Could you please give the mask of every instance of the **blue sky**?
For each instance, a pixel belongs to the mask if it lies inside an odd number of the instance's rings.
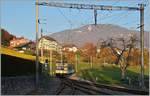
[[[1,8],[0,14],[1,12],[1,27],[7,30],[12,34],[16,35],[17,36],[23,36],[29,39],[34,40],[35,40],[35,0],[1,0],[0,3]],[[71,29],[79,27],[88,24],[92,24],[94,23],[93,16],[93,11],[89,10],[68,9],[49,7],[40,6],[40,11],[39,18],[42,20],[40,21],[47,24],[41,24],[39,30],[43,27],[44,34],[48,34],[65,30],[67,29]],[[98,11],[98,23],[101,24],[113,24],[125,27],[129,29],[138,30],[140,30],[135,28],[137,28],[139,23],[139,12],[137,11]],[[148,2],[147,1],[149,0],[48,0],[51,1],[59,2],[76,3],[81,3],[103,5],[124,6],[133,6],[137,7],[139,3],[144,3],[148,4]],[[149,6],[149,4],[145,8],[145,29],[146,31],[150,31],[150,29],[148,25],[149,21],[150,11],[148,10]],[[45,0],[40,0],[43,1]]]

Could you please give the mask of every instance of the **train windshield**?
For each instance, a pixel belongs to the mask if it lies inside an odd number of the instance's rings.
[[[59,70],[64,70],[64,67],[62,66],[57,66],[56,69]]]

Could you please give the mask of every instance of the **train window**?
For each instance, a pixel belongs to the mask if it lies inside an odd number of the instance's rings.
[[[57,66],[56,69],[59,70],[64,70],[64,67],[62,66]]]

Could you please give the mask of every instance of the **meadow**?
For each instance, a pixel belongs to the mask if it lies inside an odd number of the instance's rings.
[[[121,73],[120,69],[118,65],[107,64],[103,65],[105,64],[93,64],[93,68],[90,67],[90,64],[82,62],[78,65],[78,69],[77,76],[85,80],[87,80],[98,83],[108,84],[115,85],[119,85],[124,86],[129,85],[129,79],[131,80],[130,83],[131,82],[130,86],[138,86],[138,82],[140,74],[140,66],[129,66],[127,69],[126,75],[127,79],[126,81],[122,81],[121,78]],[[150,83],[148,82],[149,76],[149,69],[147,68],[146,67],[144,71],[145,83]],[[149,84],[146,84],[147,88]]]

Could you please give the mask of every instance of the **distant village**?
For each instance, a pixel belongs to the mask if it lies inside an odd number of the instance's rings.
[[[10,42],[10,44],[9,48],[13,49],[12,48],[18,49],[18,52],[24,53],[25,50],[32,51],[34,52],[35,50],[35,42],[34,42],[23,37],[18,37],[20,38],[14,38],[11,40],[10,40],[9,44]]]
[[[77,46],[76,46],[73,44],[66,44],[62,45],[54,39],[48,36],[41,36],[41,38],[39,38],[39,45],[38,43],[39,49],[48,50],[53,50],[59,52],[62,50],[63,51],[76,52],[78,50]],[[7,47],[14,50],[18,51],[20,53],[25,53],[27,51],[31,53],[33,54],[31,55],[35,55],[36,45],[36,43],[35,42],[23,37],[21,37],[11,36],[14,37],[9,40],[8,41],[9,44],[7,44]],[[10,33],[9,35],[7,31],[7,33],[5,32],[2,31],[5,31],[4,29],[1,31],[4,33],[1,35],[6,35],[6,34],[9,36],[2,36],[5,37],[9,37]],[[2,45],[4,45],[3,42]]]
[[[72,44],[70,44],[62,46],[55,40],[53,38],[46,36],[44,36],[40,38],[39,41],[39,49],[43,48],[43,50],[51,50],[60,51],[61,49],[62,47],[63,49],[62,48],[63,51],[76,52],[78,50],[76,46]],[[23,37],[18,37],[20,38],[14,38],[11,40],[10,40],[9,44],[9,48],[13,49],[17,49],[15,50],[21,53],[25,53],[23,52],[28,51],[35,52],[36,47],[36,43]]]

